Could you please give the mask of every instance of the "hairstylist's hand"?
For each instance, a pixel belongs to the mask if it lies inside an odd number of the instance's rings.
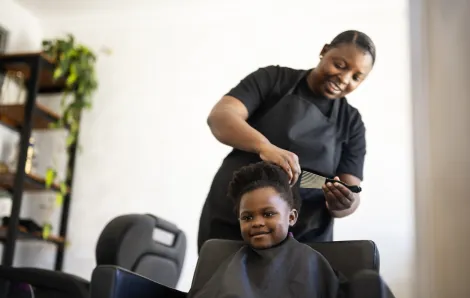
[[[291,152],[280,148],[274,145],[270,144],[265,144],[260,148],[259,155],[262,160],[268,162],[275,164],[281,167],[288,173],[291,185],[295,184],[297,181],[301,172],[298,156]]]
[[[346,187],[339,183],[326,183],[322,188],[325,196],[327,208],[333,211],[340,211],[348,209],[352,206],[355,200],[354,194]],[[339,177],[335,177],[334,180],[340,181]]]

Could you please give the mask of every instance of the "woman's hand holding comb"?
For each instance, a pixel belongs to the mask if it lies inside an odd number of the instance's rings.
[[[359,194],[353,192],[343,185],[339,183],[327,183],[322,187],[325,197],[326,201],[326,205],[334,217],[344,217],[351,214],[355,211],[359,204],[360,198]],[[340,177],[335,177],[334,180],[342,181],[349,184],[359,185],[360,181],[358,178],[350,175],[340,175],[344,179],[340,179]]]
[[[327,206],[330,210],[335,211],[349,209],[352,205],[355,199],[352,192],[346,187],[339,183],[333,183],[327,182],[322,188],[325,195]],[[339,177],[335,177],[334,180],[340,181]]]

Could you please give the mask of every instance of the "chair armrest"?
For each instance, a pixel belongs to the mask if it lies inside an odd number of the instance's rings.
[[[161,298],[185,298],[187,294],[160,284],[140,275],[134,273],[120,267],[108,265],[103,265],[95,268],[92,274],[90,294],[90,298]]]
[[[89,282],[80,277],[62,272],[38,268],[16,267],[12,267],[0,266],[0,280],[10,282],[29,284],[36,288],[37,292],[53,294],[61,294],[64,296],[72,298],[79,298],[88,297],[89,289]],[[2,283],[2,287],[7,285]]]

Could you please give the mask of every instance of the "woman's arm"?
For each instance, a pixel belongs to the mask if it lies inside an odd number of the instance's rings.
[[[213,134],[219,142],[237,149],[244,151],[260,154],[262,147],[270,144],[269,140],[259,132],[250,126],[246,121],[248,117],[248,110],[242,102],[236,98],[231,96],[224,96],[213,108],[207,120],[207,122]]]
[[[351,120],[350,125],[352,131],[348,141],[343,148],[340,163],[337,170],[337,178],[349,185],[357,185],[359,186],[363,178],[363,174],[364,162],[366,151],[365,126],[358,111]],[[360,203],[360,194],[353,193],[346,188],[339,184],[336,187],[332,185],[328,187],[324,188],[325,195],[331,215],[334,217],[340,218],[348,216],[356,211]]]
[[[246,121],[249,113],[246,107],[241,101],[234,97],[230,96],[224,96],[213,108],[207,120],[207,122],[213,134],[219,142],[237,149],[258,154],[262,160],[276,164],[283,168],[288,174],[292,185],[295,184],[300,174],[300,167],[298,157],[293,153],[271,144],[267,138],[255,129],[250,126]]]

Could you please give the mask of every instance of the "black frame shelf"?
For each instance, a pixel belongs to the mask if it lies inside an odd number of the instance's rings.
[[[50,236],[45,239],[37,233],[30,233],[19,225],[19,216],[22,204],[23,195],[24,191],[52,191],[60,189],[58,185],[53,185],[50,189],[46,189],[45,179],[25,172],[28,146],[30,137],[33,129],[49,129],[49,124],[53,123],[61,117],[36,101],[37,95],[43,93],[59,93],[64,90],[65,84],[64,80],[53,81],[54,62],[43,53],[0,54],[0,71],[4,73],[12,71],[22,73],[25,79],[25,85],[27,93],[25,104],[0,105],[0,124],[20,134],[20,144],[18,162],[15,173],[0,173],[0,188],[9,191],[12,195],[12,205],[9,223],[7,227],[0,226],[0,242],[4,243],[2,266],[12,266],[14,260],[16,240],[31,240],[51,242],[57,245],[57,251],[55,263],[55,270],[62,271],[70,205],[70,198],[75,162],[76,146],[71,146],[68,151],[69,157],[67,167],[71,174],[66,182],[69,190],[63,199],[58,236]]]

